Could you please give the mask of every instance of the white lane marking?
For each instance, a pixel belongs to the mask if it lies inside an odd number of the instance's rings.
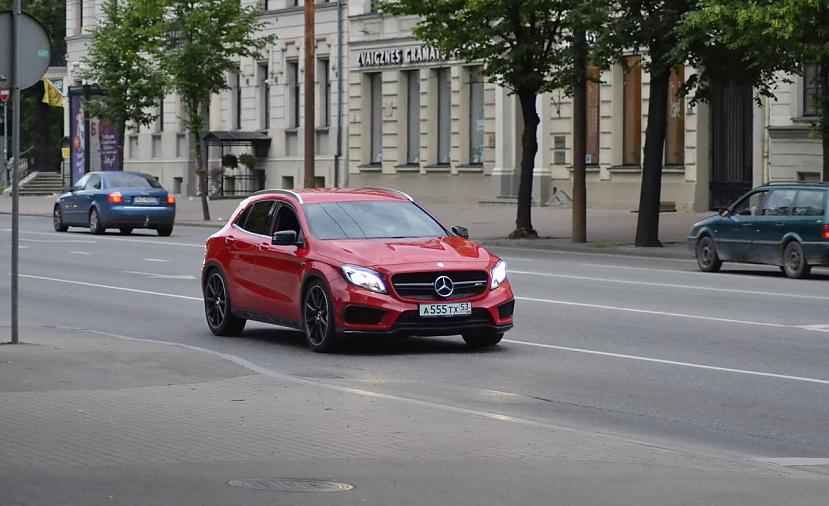
[[[91,255],[94,253],[82,251],[72,251],[71,254],[84,255]]]
[[[489,250],[500,250],[498,249],[521,251],[525,253],[529,250],[538,253],[540,257],[545,254],[568,255],[576,256],[585,255],[608,257],[617,259],[632,258],[668,262],[688,262],[696,264],[696,260],[688,259],[673,258],[655,257],[632,254],[622,253],[617,254],[603,253],[575,250],[536,249],[529,246],[524,248],[508,246],[488,245],[483,246]]]
[[[101,288],[136,293],[182,299],[203,302],[203,298],[173,294],[143,290],[99,284],[70,280],[48,277],[23,274],[19,274],[20,277],[41,280],[92,287],[97,288]]]
[[[740,369],[712,366],[696,363],[674,361],[641,356],[606,352],[601,351],[577,348],[545,344],[522,341],[504,339],[502,342],[557,350],[615,358],[619,358],[633,360],[700,369],[763,377],[829,385],[829,380],[756,371]]]
[[[597,309],[610,310],[671,317],[693,319],[739,324],[780,328],[802,328],[804,327],[782,324],[759,322],[696,315],[648,310],[632,308],[592,304],[558,300],[526,297],[515,297],[516,300],[554,304]]]
[[[829,324],[818,324],[816,325],[805,325],[800,327],[804,329],[811,331],[824,332],[829,333]]]
[[[29,247],[30,246],[22,245],[18,245],[18,249],[28,249]],[[12,248],[12,245],[10,244],[5,247],[7,248]]]
[[[821,466],[829,466],[829,458],[801,458],[796,457],[792,458],[754,458],[755,461],[768,463],[786,467],[798,467]]]
[[[144,277],[148,279],[164,279],[187,280],[196,280],[195,276],[191,275],[170,275],[155,273],[151,273],[136,271],[123,271],[124,273],[131,274],[139,275]]]
[[[659,272],[682,273],[700,275],[712,275],[710,274],[701,272],[676,269],[662,269],[647,267],[642,267],[624,266],[604,264],[586,263],[581,263],[580,265],[588,267],[593,267],[613,269],[633,270],[642,271]]]
[[[73,239],[67,240],[42,240],[36,239],[20,238],[21,241],[31,242],[38,243],[78,243],[89,244],[93,244],[97,241],[91,240],[77,240]]]
[[[164,259],[148,258],[144,258],[143,261],[154,262],[168,262],[169,260]]]
[[[509,270],[509,274],[527,275],[532,276],[557,278],[622,284],[668,288],[673,288],[719,292],[753,295],[757,295],[765,297],[782,297],[806,299],[821,300],[829,300],[829,296],[824,296],[786,293],[752,290],[746,290],[710,287],[695,285],[690,285],[666,283],[650,282],[581,276],[562,274],[558,274],[513,270]]]
[[[535,259],[525,258],[516,257],[508,256],[510,257],[504,256],[500,257],[505,261],[510,262],[526,262],[533,263],[537,261]]]
[[[151,236],[146,236],[146,239],[133,239],[117,237],[111,237],[104,235],[96,236],[96,240],[103,240],[129,242],[138,242],[144,244],[154,244],[169,245],[187,247],[204,248],[204,244],[181,243],[175,242],[154,240],[155,238]],[[20,239],[23,240],[38,242],[90,242],[94,244],[95,240],[90,240],[82,241],[70,239],[68,240],[40,241],[32,239]],[[55,236],[57,234],[55,233],[30,231],[20,231],[20,233],[26,234]],[[11,229],[1,229],[10,233]]]

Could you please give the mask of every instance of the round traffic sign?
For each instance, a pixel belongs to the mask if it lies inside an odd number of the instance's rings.
[[[18,36],[18,65],[17,86],[21,89],[25,89],[37,83],[42,78],[49,66],[51,54],[51,48],[49,38],[42,24],[32,17],[24,13],[19,15]],[[7,88],[12,88],[11,78],[12,42],[12,12],[3,10],[0,14],[0,86]]]

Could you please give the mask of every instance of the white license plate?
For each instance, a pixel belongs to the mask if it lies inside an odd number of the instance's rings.
[[[137,196],[133,198],[133,202],[135,203],[144,204],[157,204],[159,200],[155,197],[154,197]]]
[[[421,304],[419,306],[419,315],[422,317],[442,317],[465,316],[470,315],[472,308],[470,302],[463,302],[461,303],[443,303]]]

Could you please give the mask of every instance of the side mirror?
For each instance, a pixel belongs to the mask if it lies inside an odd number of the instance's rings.
[[[272,238],[271,244],[278,246],[293,246],[297,245],[297,233],[292,230],[287,230],[283,231],[279,231],[275,233]]]
[[[71,186],[66,186],[63,188],[63,192],[66,193],[72,193],[73,191],[73,187]]]
[[[732,213],[728,210],[730,209],[723,208],[718,210],[718,212],[721,217],[729,217],[731,214]]]
[[[451,231],[456,235],[461,237],[465,239],[469,239],[469,235],[468,230],[466,227],[458,226],[452,226]]]

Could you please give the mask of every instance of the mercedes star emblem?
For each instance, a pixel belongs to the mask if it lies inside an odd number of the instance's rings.
[[[443,298],[447,298],[452,295],[454,289],[454,285],[452,280],[444,275],[437,278],[434,283],[435,290],[438,295]]]

